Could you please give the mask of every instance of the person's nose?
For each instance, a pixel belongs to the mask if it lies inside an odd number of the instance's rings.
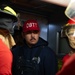
[[[31,36],[34,37],[34,33],[32,31]]]

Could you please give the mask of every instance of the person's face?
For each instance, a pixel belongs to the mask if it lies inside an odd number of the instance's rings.
[[[70,28],[67,34],[67,36],[69,40],[70,45],[74,50],[75,48],[75,28],[71,28],[71,30]]]
[[[30,45],[30,47],[38,42],[40,34],[40,32],[36,30],[32,31],[29,31],[25,33],[23,33],[23,37],[25,38],[26,42],[28,45],[29,47]]]

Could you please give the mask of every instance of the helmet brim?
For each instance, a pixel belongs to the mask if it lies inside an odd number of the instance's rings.
[[[2,10],[0,10],[0,17],[8,17],[12,19],[13,21],[17,22],[17,17],[13,15]]]

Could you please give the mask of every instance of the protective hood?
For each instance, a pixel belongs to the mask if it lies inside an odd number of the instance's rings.
[[[0,18],[0,28],[8,30],[11,34],[12,33],[14,32],[14,24],[12,20],[12,19],[7,18],[9,19],[5,18]]]

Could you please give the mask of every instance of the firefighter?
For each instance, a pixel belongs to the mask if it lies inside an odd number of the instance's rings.
[[[69,20],[68,22],[63,28],[64,31],[66,36],[68,39],[69,44],[71,48],[71,51],[63,57],[62,62],[63,60],[63,65],[61,69],[56,75],[75,75],[75,70],[74,72],[75,64],[75,21]]]
[[[12,8],[8,6],[2,5],[2,7],[0,7],[0,75],[12,75],[11,70],[12,65],[12,61],[13,57],[11,52],[10,49],[13,48],[11,47],[15,45],[15,42],[11,34],[13,32],[14,26],[14,22],[17,22],[17,18],[16,13]]]

